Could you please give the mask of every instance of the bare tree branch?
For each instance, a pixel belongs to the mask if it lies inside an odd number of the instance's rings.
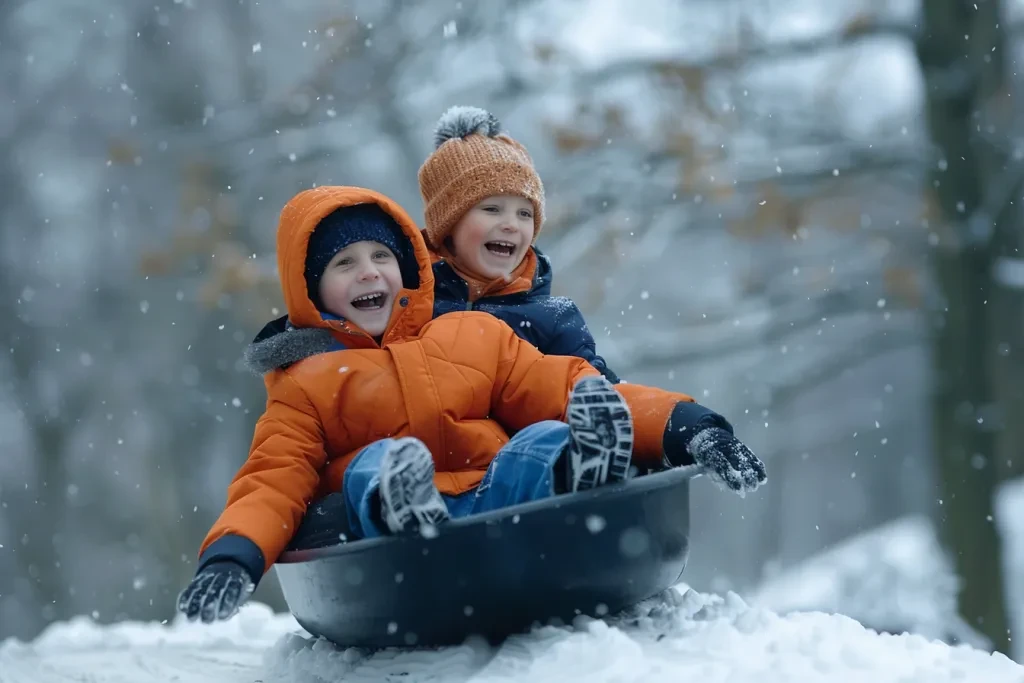
[[[824,326],[846,315],[862,314],[876,309],[876,298],[859,290],[831,291],[810,300],[798,299],[771,307],[772,314],[762,326],[754,330],[746,329],[740,335],[731,323],[723,322],[708,330],[690,329],[683,340],[677,332],[658,336],[646,331],[642,343],[634,345],[631,341],[629,353],[623,353],[616,363],[623,371],[640,367],[686,364],[743,352],[768,345],[774,346],[799,333],[818,326]],[[898,315],[894,315],[890,325],[899,321]]]
[[[787,381],[773,384],[769,386],[772,405],[776,407],[792,401],[817,388],[850,373],[855,373],[857,367],[870,360],[891,352],[908,348],[921,347],[924,343],[919,330],[915,328],[879,330],[857,343],[830,355],[827,362],[816,364],[812,369],[799,373]]]

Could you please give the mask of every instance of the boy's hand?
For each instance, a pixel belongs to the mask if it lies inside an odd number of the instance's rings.
[[[201,618],[202,623],[211,623],[217,619],[224,620],[234,615],[255,589],[255,585],[244,568],[235,562],[229,561],[218,561],[212,563],[200,571],[180,594],[177,603],[177,609],[188,617],[189,622]]]
[[[755,490],[766,481],[766,473],[764,463],[754,455],[752,451],[727,430],[716,427],[708,427],[697,432],[689,442],[687,450],[694,462],[704,468],[707,475],[718,484],[742,496]]]

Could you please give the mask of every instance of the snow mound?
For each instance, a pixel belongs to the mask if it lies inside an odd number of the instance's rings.
[[[682,586],[605,621],[579,617],[570,625],[546,625],[493,647],[474,640],[452,648],[368,651],[340,648],[308,636],[289,615],[275,615],[264,605],[250,604],[233,620],[207,627],[178,620],[168,625],[128,622],[105,626],[84,617],[52,626],[30,644],[9,640],[0,645],[0,682],[73,681],[93,683],[175,681],[179,683],[248,682],[390,681],[499,683],[524,680],[539,683],[572,680],[657,683],[693,680],[705,683],[761,683],[809,681],[890,683],[915,681],[1007,683],[1024,681],[1024,668],[1005,657],[962,646],[954,647],[916,635],[881,635],[844,616],[815,613],[778,614],[749,606],[733,592],[722,596],[700,594]]]
[[[766,580],[751,598],[752,603],[783,614],[793,611],[819,611],[846,615],[876,630],[897,633],[906,631],[949,642],[960,642],[988,650],[990,643],[959,616],[957,606],[959,583],[950,560],[940,545],[933,525],[929,519],[915,516],[899,519],[853,537]]]
[[[179,619],[169,624],[131,621],[102,625],[85,616],[52,624],[29,644],[11,638],[0,643],[0,683],[138,683],[175,681],[179,683],[252,683],[263,668],[265,653],[284,637],[302,630],[290,614],[275,614],[266,605],[251,602],[234,619],[209,625]]]
[[[0,655],[30,652],[43,656],[58,653],[103,649],[109,651],[138,648],[204,650],[245,647],[251,649],[262,649],[273,645],[284,635],[295,632],[304,632],[290,614],[276,614],[266,605],[254,602],[244,606],[238,618],[208,625],[188,621],[180,617],[170,624],[128,621],[105,625],[98,624],[90,617],[80,616],[65,622],[53,623],[28,645],[11,638],[0,644]]]

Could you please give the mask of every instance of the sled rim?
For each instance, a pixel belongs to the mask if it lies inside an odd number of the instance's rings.
[[[577,505],[601,498],[612,500],[630,497],[683,484],[702,474],[703,470],[696,464],[667,470],[633,478],[621,483],[603,485],[586,491],[560,494],[466,517],[452,519],[437,527],[438,536],[452,534],[468,527],[498,523],[509,518],[564,508],[568,510]],[[289,550],[280,555],[274,564],[293,564],[366,552],[384,546],[423,539],[419,534],[401,534],[346,541],[320,548]]]

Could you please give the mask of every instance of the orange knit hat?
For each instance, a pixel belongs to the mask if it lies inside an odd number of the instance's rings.
[[[445,112],[438,121],[434,133],[435,151],[425,160],[418,173],[420,189],[425,206],[425,236],[432,247],[438,248],[465,213],[481,200],[489,196],[506,194],[521,196],[531,201],[534,207],[534,241],[541,230],[544,216],[544,192],[543,185],[524,146],[500,131],[500,124],[496,117],[485,110],[474,107],[455,106]]]

